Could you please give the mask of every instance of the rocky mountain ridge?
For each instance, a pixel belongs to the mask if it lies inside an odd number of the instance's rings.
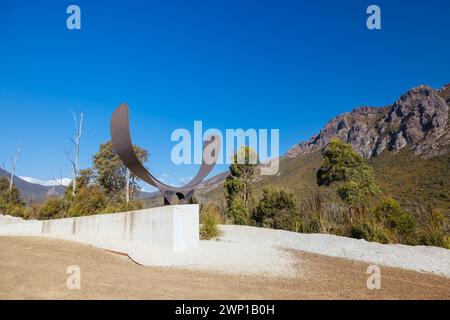
[[[416,155],[426,158],[432,157],[447,153],[450,148],[449,110],[450,98],[450,85],[446,85],[438,91],[424,84],[408,91],[399,98],[393,105],[385,107],[362,107],[335,117],[316,135],[309,140],[296,145],[287,152],[286,157],[293,158],[312,153],[326,147],[333,137],[337,137],[349,144],[367,159],[379,155],[385,150],[395,152],[407,148],[411,149]]]

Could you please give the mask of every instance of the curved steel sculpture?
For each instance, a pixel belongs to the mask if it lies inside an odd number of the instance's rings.
[[[155,178],[144,166],[138,158],[134,150],[131,138],[130,131],[129,109],[127,104],[122,104],[116,110],[111,118],[110,127],[111,137],[114,149],[124,164],[131,172],[144,181],[153,186],[159,189],[164,197],[164,205],[174,204],[172,200],[175,195],[179,199],[179,204],[186,204],[193,196],[196,187],[202,183],[215,166],[220,152],[221,146],[220,136],[215,135],[208,137],[203,150],[203,161],[198,173],[189,183],[184,186],[179,188],[167,185]]]

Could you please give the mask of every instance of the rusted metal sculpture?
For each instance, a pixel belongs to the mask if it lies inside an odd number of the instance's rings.
[[[208,137],[206,140],[203,151],[203,160],[199,171],[192,181],[184,186],[179,188],[167,185],[155,178],[144,166],[138,158],[134,150],[131,138],[130,131],[129,109],[127,104],[122,104],[117,108],[112,117],[110,127],[111,137],[114,149],[126,167],[135,175],[147,183],[159,189],[164,197],[164,205],[172,205],[174,196],[178,198],[180,204],[186,204],[193,196],[196,187],[202,183],[203,181],[213,169],[218,159],[221,147],[220,137],[215,135]]]

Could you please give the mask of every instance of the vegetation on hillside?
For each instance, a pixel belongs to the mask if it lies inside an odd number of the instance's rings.
[[[365,204],[375,195],[379,192],[379,187],[374,183],[373,169],[365,163],[363,157],[353,150],[351,146],[342,142],[338,139],[334,138],[324,152],[322,165],[317,172],[317,184],[320,186],[329,186],[336,183],[338,186],[337,192],[340,198],[349,206],[350,218],[352,220],[354,211],[361,213],[365,208]]]
[[[141,209],[145,206],[138,196],[137,178],[128,172],[118,156],[113,150],[111,142],[107,142],[100,145],[99,151],[93,157],[93,167],[79,171],[76,180],[76,191],[74,196],[72,184],[67,187],[63,197],[51,197],[41,204],[32,204],[28,206],[21,200],[19,191],[14,187],[10,192],[7,188],[7,179],[0,179],[0,212],[14,216],[18,216],[27,219],[39,219],[43,220],[59,218],[83,216],[104,213],[112,213]],[[138,146],[134,146],[137,154],[141,161],[145,163],[148,159],[148,152]]]
[[[413,245],[430,245],[450,248],[450,225],[447,212],[449,196],[447,187],[449,183],[448,164],[449,156],[431,159],[408,158],[408,153],[396,154],[397,162],[387,155],[380,155],[377,160],[366,161],[348,145],[334,138],[322,154],[313,154],[302,157],[301,161],[284,160],[281,175],[262,178],[262,183],[254,183],[257,178],[257,153],[249,147],[244,147],[234,156],[229,175],[223,185],[224,204],[203,204],[201,212],[201,237],[209,240],[220,235],[219,223],[250,225],[306,233],[327,233],[384,243],[401,243]],[[0,211],[5,214],[31,219],[50,219],[136,210],[146,206],[138,197],[137,178],[128,172],[112,149],[111,142],[100,144],[99,151],[93,156],[93,167],[78,171],[76,193],[72,194],[73,187],[69,186],[63,197],[51,197],[45,203],[27,205],[21,198],[19,190],[14,187],[10,190],[8,178],[0,178]],[[416,202],[419,195],[431,197],[430,192],[441,202]],[[144,163],[148,158],[148,152],[135,145],[136,152]],[[419,181],[407,181],[412,173],[424,177]],[[400,160],[405,173],[399,173],[397,169]],[[386,183],[387,178],[399,182],[395,185]],[[436,171],[442,173],[438,178]],[[412,191],[410,184],[415,186]],[[432,165],[425,166],[425,162]]]
[[[245,219],[236,220],[236,203],[232,201],[231,194],[242,200],[241,176],[236,173],[236,163],[230,169],[230,176],[225,183],[224,190],[226,200],[224,210],[229,222],[306,233],[327,233],[384,243],[400,243],[412,245],[431,245],[450,248],[449,222],[445,214],[429,208],[426,213],[422,213],[420,219],[405,208],[395,199],[378,186],[375,171],[365,160],[348,145],[335,138],[323,152],[321,167],[316,170],[317,189],[315,195],[308,199],[299,199],[290,189],[271,185],[262,188],[262,192],[255,194],[253,187],[246,196],[253,200],[243,207],[241,201],[240,212],[245,212]],[[240,165],[238,172],[243,169],[247,172],[251,172],[253,179],[256,166],[248,163]],[[325,201],[323,194],[327,195],[332,201]],[[252,152],[248,148],[239,152]],[[335,192],[335,198],[330,196]]]
[[[13,216],[17,216],[22,214],[25,204],[21,198],[19,190],[14,186],[11,187],[9,179],[5,177],[0,177],[0,212],[5,212],[3,213]]]

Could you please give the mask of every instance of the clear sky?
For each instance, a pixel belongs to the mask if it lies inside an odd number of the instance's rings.
[[[302,1],[224,0],[134,1],[130,0],[100,1],[91,0],[45,1],[0,0],[0,161],[9,169],[9,156],[19,142],[23,148],[17,171],[18,175],[47,180],[56,175],[70,176],[70,169],[65,158],[64,148],[71,146],[67,138],[73,134],[71,110],[84,113],[86,120],[81,149],[81,166],[88,167],[99,144],[109,139],[109,116],[122,101],[130,104],[134,142],[150,150],[151,156],[148,165],[157,176],[170,183],[178,183],[196,173],[197,166],[174,166],[170,160],[172,130],[179,128],[192,129],[194,120],[202,120],[205,128],[279,128],[282,154],[291,146],[314,135],[331,117],[361,105],[382,106],[392,103],[409,88],[422,84],[439,87],[450,81],[449,1],[406,1],[400,0],[378,1]],[[366,25],[366,8],[371,4],[380,5],[382,12],[382,30],[367,30]],[[66,9],[71,3],[81,7],[81,30],[69,31],[66,26]],[[226,170],[226,166],[219,166],[214,173]]]

